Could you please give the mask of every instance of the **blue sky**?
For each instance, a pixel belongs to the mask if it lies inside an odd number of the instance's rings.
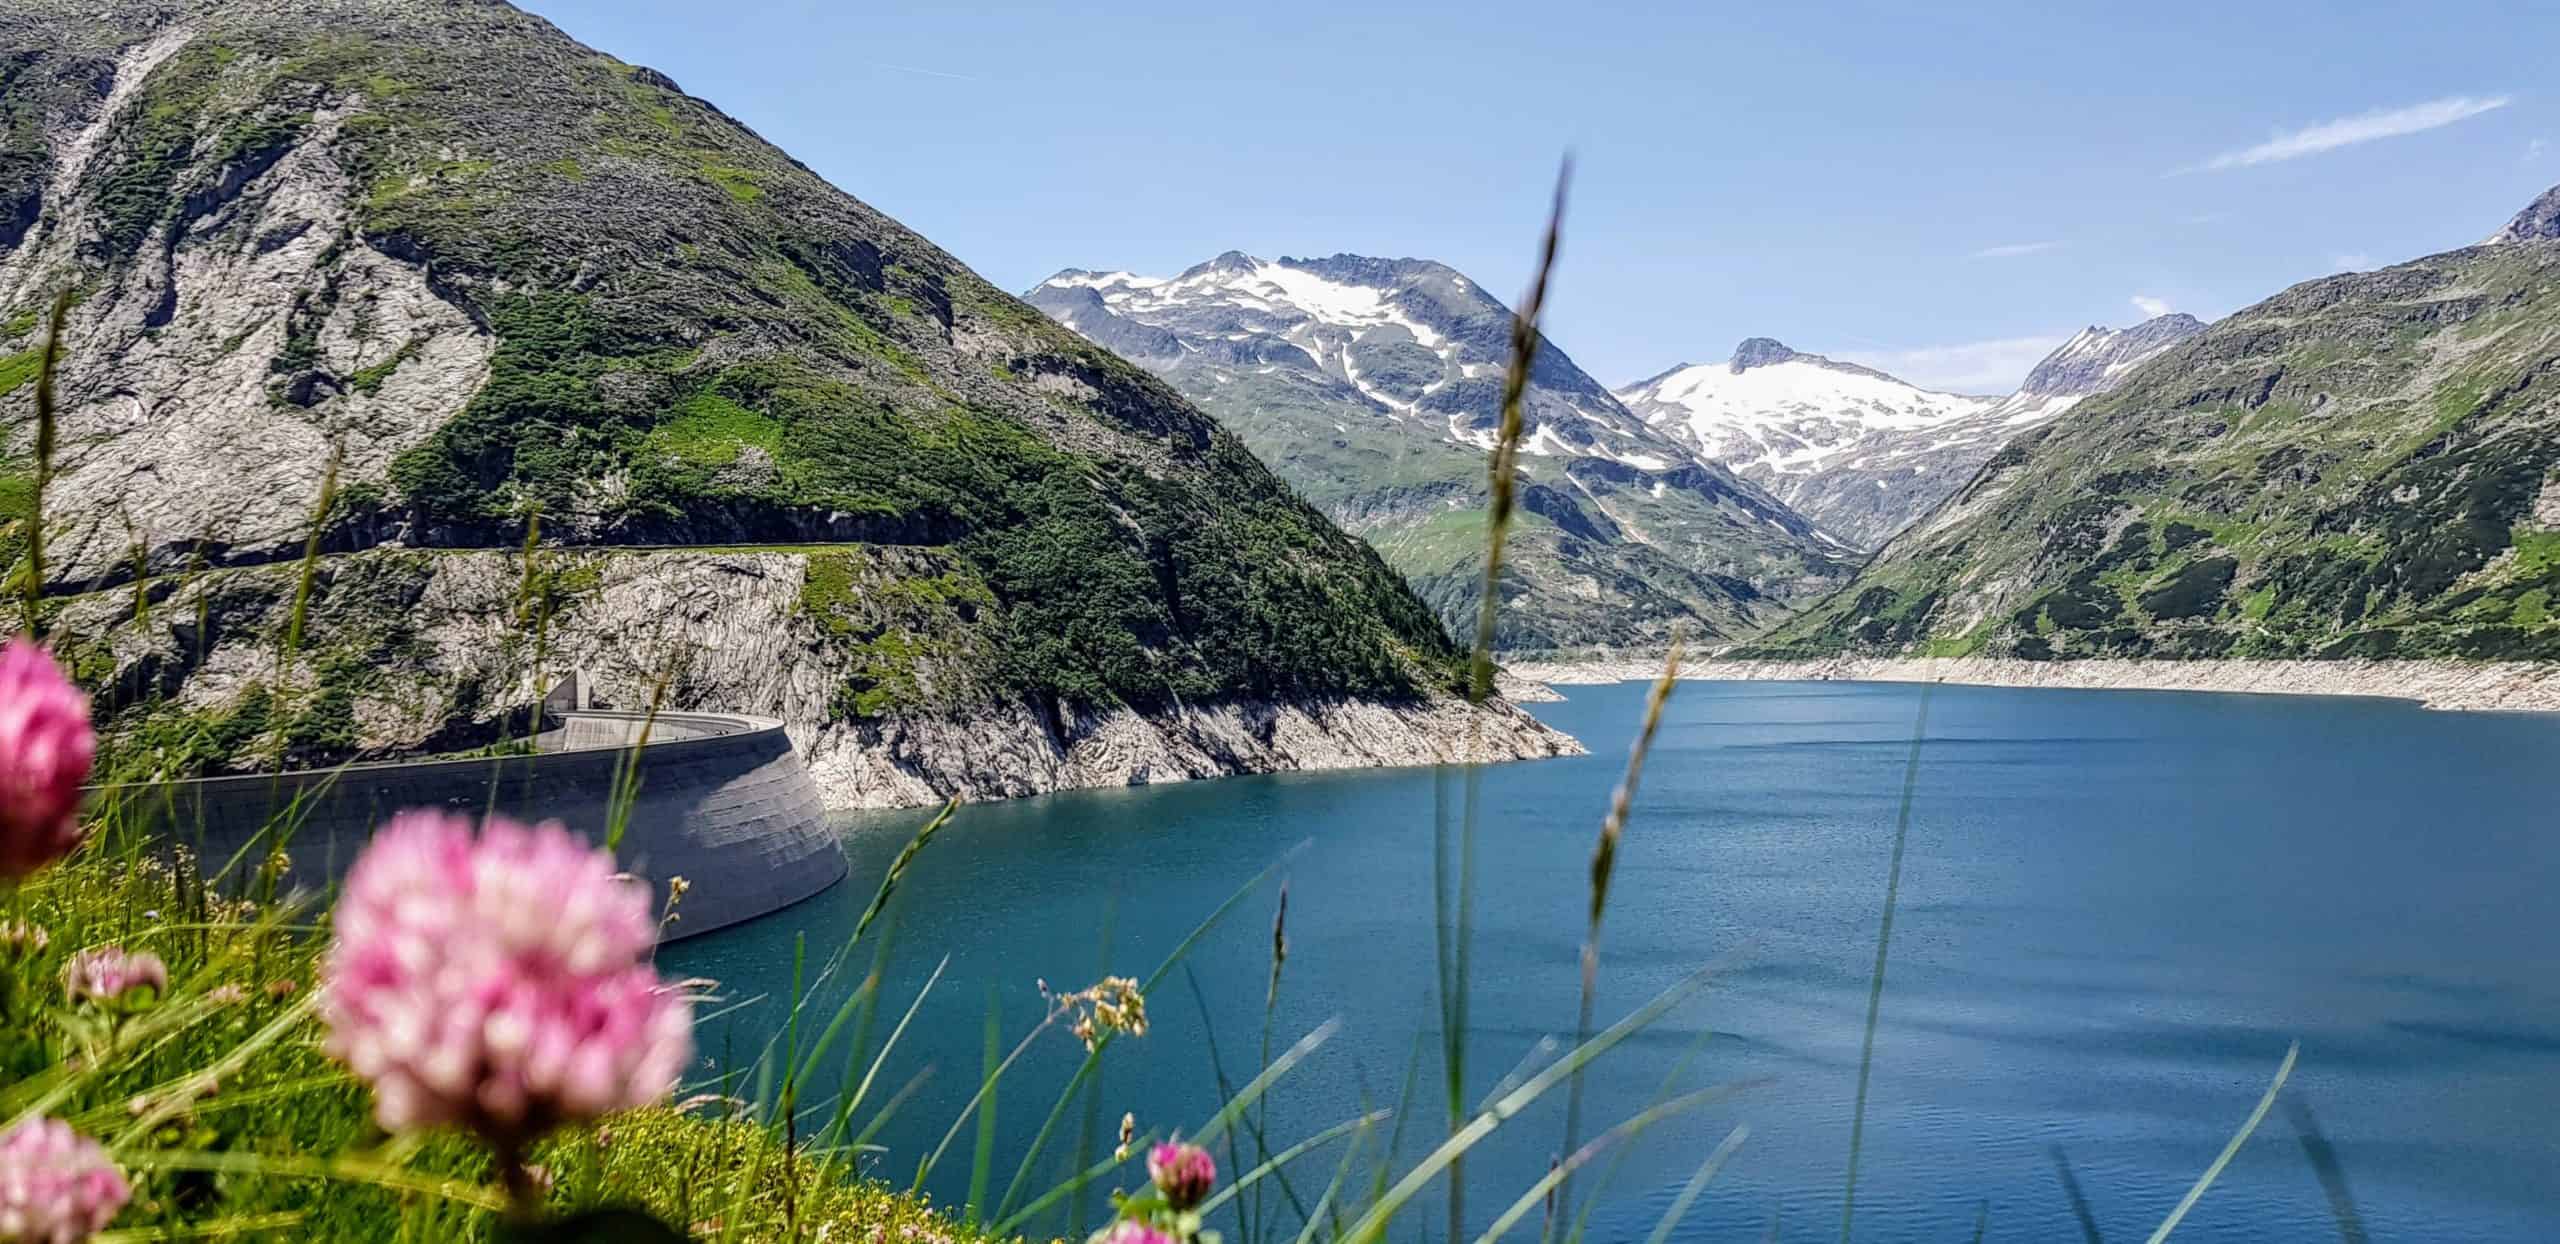
[[[2086,323],[2126,324],[2164,307],[2211,318],[2340,267],[2372,267],[2477,241],[2560,176],[2560,115],[2542,82],[2560,38],[2560,6],[2364,4],[1832,6],[1579,3],[1010,3],[702,3],[698,0],[532,0],[529,6],[595,47],[660,70],[1016,292],[1064,266],[1169,273],[1230,248],[1269,257],[1347,252],[1440,259],[1499,292],[1523,284],[1556,155],[1571,147],[1580,163],[1549,331],[1585,368],[1612,385],[1726,353],[1750,334],[1882,366],[1914,381],[1977,392],[2009,388],[2048,346]]]

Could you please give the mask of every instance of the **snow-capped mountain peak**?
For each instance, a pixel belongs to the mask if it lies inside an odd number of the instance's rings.
[[[1345,390],[1357,404],[1391,419],[1431,419],[1454,441],[1489,449],[1497,432],[1500,386],[1509,347],[1510,310],[1474,282],[1439,262],[1339,254],[1327,258],[1267,260],[1232,250],[1167,278],[1069,268],[1029,291],[1028,300],[1092,340],[1158,370],[1201,369],[1210,384],[1232,384],[1245,375],[1297,370],[1311,383]],[[1649,427],[1550,345],[1541,352],[1526,402],[1523,450],[1534,456],[1597,456],[1656,472],[1690,460],[1686,447]]]
[[[2059,415],[2084,398],[2111,388],[2137,367],[2159,353],[2203,331],[2205,326],[2191,315],[2170,312],[2121,330],[2092,325],[2080,331],[2035,366],[2016,392],[2001,400],[1987,414],[2004,428],[2020,429]]]
[[[1370,542],[1450,620],[1472,626],[1482,583],[1480,540],[1487,487],[1485,454],[1497,439],[1514,315],[1479,284],[1435,261],[1351,256],[1265,259],[1232,251],[1169,276],[1067,269],[1026,293],[1027,300],[1073,330],[1154,372],[1222,423],[1312,503]],[[1698,635],[1739,635],[1791,601],[1822,590],[1845,571],[1839,543],[1768,493],[1638,418],[1553,343],[1540,342],[1521,407],[1520,520],[1506,569],[1505,645],[1543,647],[1662,641],[1676,622]]]
[[[1821,471],[1827,461],[1878,430],[1918,430],[1989,406],[1988,399],[1928,391],[1875,370],[1791,349],[1775,339],[1755,336],[1740,343],[1724,365],[1688,364],[1616,392],[1620,400],[1652,426],[1690,445],[1696,452],[1745,474],[1802,475]]]
[[[1628,407],[1650,423],[1751,479],[1853,546],[1875,547],[1958,486],[2011,436],[2119,383],[2149,358],[2204,330],[2191,316],[2170,313],[2120,331],[2092,325],[2075,335],[2035,366],[2018,391],[2000,400],[1927,391],[1875,370],[1800,352],[1765,336],[1746,339],[1722,365],[1685,365],[1616,392]]]

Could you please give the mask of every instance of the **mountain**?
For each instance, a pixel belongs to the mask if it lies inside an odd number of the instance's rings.
[[[2536,198],[2499,230],[2485,241],[2485,245],[2560,239],[2560,187],[2556,187]]]
[[[1168,278],[1066,269],[1028,292],[1026,299],[1080,334],[1154,371],[1221,421],[1313,503],[1373,544],[1453,625],[1472,628],[1480,592],[1486,458],[1498,428],[1512,312],[1474,281],[1438,262],[1346,256],[1270,261],[1231,251]],[[1676,622],[1702,638],[1747,636],[1846,576],[1840,551],[1792,509],[1640,420],[1551,342],[1540,342],[1524,404],[1521,517],[1515,530],[1499,642],[1508,651],[1661,643]]]
[[[2504,242],[2302,283],[2171,346],[2110,390],[2017,437],[1955,494],[1886,548],[1857,579],[1756,648],[1762,653],[1909,652],[2027,657],[2560,657],[2560,473],[2560,241],[2523,230]]]
[[[1570,744],[1502,704],[1476,713],[1449,698],[1464,660],[1431,612],[1373,552],[1291,493],[1241,442],[1153,377],[1064,330],[656,72],[618,61],[497,0],[14,0],[0,15],[0,407],[10,425],[8,542],[24,547],[32,353],[50,291],[72,288],[60,453],[45,497],[53,634],[101,705],[114,762],[128,772],[220,768],[482,745],[558,672],[585,668],[615,702],[696,705],[782,716],[838,801],[888,804],[1274,767],[1547,753]],[[294,570],[310,509],[333,473],[321,563],[305,601]]]
[[[1870,472],[1866,466],[1876,455],[1912,444],[1938,427],[1989,406],[1990,399],[1926,391],[1873,369],[1796,351],[1772,339],[1754,337],[1741,342],[1726,363],[1685,364],[1617,391],[1619,398],[1650,425],[1767,489],[1851,547],[1873,547],[1901,512],[1903,496],[1931,482],[1903,473]]]
[[[2120,330],[2093,325],[2083,329],[2033,367],[2018,390],[1980,413],[1984,421],[2014,432],[2063,413],[2083,399],[2116,387],[2142,362],[2205,330],[2204,324],[2185,313],[2169,313]]]
[[[2120,331],[2090,326],[2040,362],[2017,392],[1998,400],[1926,391],[1878,371],[1793,350],[1769,338],[1746,339],[1725,364],[1684,365],[1617,391],[1619,398],[1647,421],[1769,490],[1843,542],[1859,549],[1874,549],[1960,485],[2009,438],[2120,380],[2134,365],[2202,328],[2192,317],[2172,313]]]

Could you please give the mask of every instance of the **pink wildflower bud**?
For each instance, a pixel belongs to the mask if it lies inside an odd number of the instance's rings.
[[[60,1120],[40,1117],[0,1135],[0,1240],[16,1244],[79,1244],[105,1228],[131,1196],[128,1184],[98,1144],[84,1137]]]
[[[168,971],[160,958],[149,952],[129,952],[113,945],[75,952],[65,964],[63,973],[65,996],[73,1004],[87,1003],[112,1009],[139,1009],[157,1000],[168,989]]]
[[[0,649],[0,880],[15,880],[29,875],[69,853],[80,842],[81,832],[77,819],[82,785],[89,776],[96,748],[87,701],[40,646],[17,637]]]
[[[522,1143],[558,1125],[665,1099],[691,1055],[691,1000],[662,982],[646,959],[657,934],[645,884],[617,874],[609,852],[589,848],[554,822],[532,827],[494,816],[476,832],[469,817],[415,809],[398,815],[376,833],[347,876],[324,974],[322,1014],[330,1032],[325,1047],[375,1088],[377,1121],[390,1130],[459,1124],[501,1143]]]
[[[1170,1205],[1179,1211],[1195,1208],[1206,1198],[1215,1183],[1217,1170],[1213,1157],[1207,1150],[1197,1145],[1174,1142],[1156,1144],[1150,1151],[1147,1164],[1150,1177]]]
[[[1177,1244],[1172,1236],[1145,1222],[1133,1219],[1120,1219],[1089,1236],[1088,1244]]]

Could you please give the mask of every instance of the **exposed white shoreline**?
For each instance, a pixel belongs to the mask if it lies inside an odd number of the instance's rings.
[[[1841,657],[1794,661],[1691,660],[1682,670],[1683,680],[1824,680],[1933,682],[2020,687],[2163,690],[2390,697],[2413,700],[2435,710],[2560,711],[2560,663],[2348,660],[2232,660],[2154,661],[2098,659],[2041,662],[1975,657],[1953,658]],[[1649,680],[1659,676],[1662,660],[1659,656],[1570,662],[1518,662],[1505,667],[1516,678],[1563,685]]]

